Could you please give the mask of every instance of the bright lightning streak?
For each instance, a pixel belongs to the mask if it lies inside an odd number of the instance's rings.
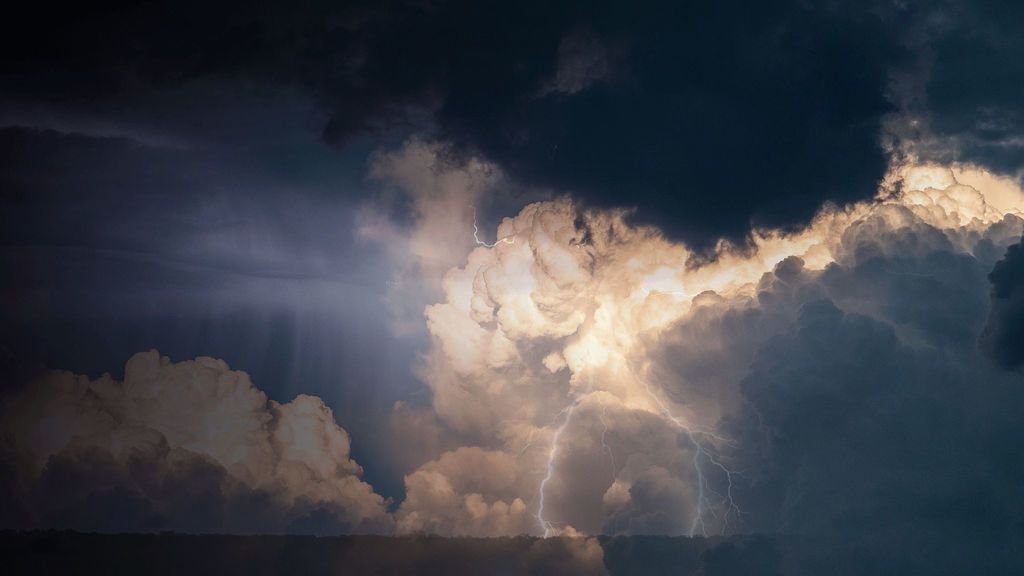
[[[544,531],[544,537],[548,538],[553,528],[553,524],[544,518],[545,500],[545,492],[546,486],[552,478],[554,474],[555,468],[554,464],[559,444],[559,440],[563,432],[569,425],[571,421],[577,405],[575,400],[565,411],[565,416],[562,423],[556,430],[552,438],[551,446],[548,457],[547,468],[547,472],[545,476],[542,480],[539,487],[539,506],[536,516]]]
[[[538,487],[539,503],[536,517],[544,532],[544,538],[549,537],[554,527],[552,523],[544,518],[546,487],[553,477],[555,472],[555,463],[561,435],[570,424],[577,405],[578,400],[574,400],[567,408],[562,410],[560,414],[564,414],[564,419],[553,435],[548,457],[546,474]],[[473,224],[473,235],[475,244],[489,248],[493,248],[501,243],[514,244],[515,240],[514,234],[497,239],[494,243],[486,243],[479,238],[479,230],[475,211],[474,209]],[[520,451],[516,459],[532,446],[532,434],[526,443]]]
[[[473,224],[473,236],[476,244],[482,246],[489,248],[493,248],[501,243],[514,244],[515,236],[514,234],[499,238],[493,243],[486,243],[480,239],[475,210],[474,209]]]
[[[712,431],[697,429],[673,414],[666,404],[650,387],[646,379],[640,378],[647,394],[657,405],[663,418],[685,433],[693,449],[692,465],[697,481],[697,505],[688,534],[691,538],[699,532],[704,536],[708,536],[706,515],[710,514],[721,522],[721,534],[727,530],[731,516],[742,517],[742,511],[735,502],[733,495],[734,477],[737,473],[722,463],[701,439],[703,437],[722,442],[730,441]],[[538,492],[539,506],[536,516],[544,532],[544,537],[549,537],[554,529],[553,523],[544,517],[546,488],[555,473],[555,463],[561,437],[571,422],[579,400],[579,396],[559,414],[566,415],[553,435],[548,456],[546,474],[539,486]],[[727,486],[724,494],[713,489],[704,469],[704,460],[724,475]],[[615,473],[614,454],[607,442],[606,406],[602,406],[600,421],[603,427],[601,443],[611,460],[613,478]],[[587,392],[591,391],[594,384],[588,378]],[[721,517],[715,508],[726,508]],[[708,493],[718,498],[718,502],[713,502]]]
[[[693,537],[699,528],[702,535],[707,536],[705,517],[705,509],[713,515],[717,516],[712,503],[706,496],[707,491],[719,497],[721,501],[718,505],[725,506],[726,510],[722,517],[722,533],[724,533],[728,525],[730,515],[741,516],[742,512],[735,502],[733,496],[733,477],[736,473],[721,463],[707,447],[700,441],[699,436],[704,435],[719,438],[713,434],[695,430],[682,420],[674,415],[665,404],[650,388],[646,381],[642,379],[643,385],[647,393],[656,403],[660,409],[664,418],[686,433],[689,440],[694,449],[692,463],[697,479],[697,509],[691,523],[689,536]],[[727,489],[724,495],[720,494],[712,489],[701,465],[702,457],[723,473],[727,481]]]
[[[685,432],[694,450],[692,464],[697,480],[697,507],[688,535],[693,538],[699,528],[702,535],[707,536],[705,511],[718,518],[713,503],[705,494],[709,492],[720,499],[719,506],[726,506],[725,512],[721,518],[723,535],[728,526],[730,515],[741,516],[742,512],[735,502],[733,496],[733,477],[736,473],[721,463],[701,441],[699,437],[704,436],[720,441],[729,442],[712,431],[694,429],[671,412],[668,407],[650,388],[646,380],[641,379],[648,395],[655,401],[666,420]],[[578,396],[569,406],[560,412],[564,417],[552,438],[547,460],[546,474],[538,486],[538,510],[535,516],[544,532],[544,538],[549,537],[555,528],[553,523],[545,518],[546,496],[546,487],[555,474],[555,463],[562,434],[570,424],[579,401]],[[726,476],[727,488],[724,495],[714,490],[705,474],[701,464],[702,457]],[[474,209],[473,226],[475,244],[492,249],[500,243],[515,244],[515,234],[499,238],[493,243],[484,242],[479,237],[479,230]],[[605,417],[607,408],[603,406],[600,419],[603,428],[601,439],[603,450],[609,454],[613,478],[616,472],[614,454],[606,440],[608,427]],[[518,454],[517,459],[532,446],[532,434]],[[684,298],[686,294],[676,291],[662,292]],[[588,382],[588,391],[592,390],[592,382]]]

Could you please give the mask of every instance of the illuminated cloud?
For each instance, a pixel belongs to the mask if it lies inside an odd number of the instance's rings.
[[[970,166],[911,165],[892,170],[876,200],[840,207],[827,205],[806,228],[792,233],[755,229],[750,249],[720,243],[713,259],[702,258],[651,228],[629,225],[623,212],[582,209],[568,199],[534,203],[501,223],[496,236],[511,240],[473,249],[462,266],[449,270],[442,281],[444,300],[425,309],[433,344],[417,371],[433,392],[433,407],[439,419],[473,445],[446,452],[406,477],[408,494],[399,511],[399,529],[493,534],[578,532],[696,534],[741,531],[754,526],[775,528],[751,484],[774,464],[750,455],[765,441],[752,432],[760,416],[765,437],[774,434],[768,406],[787,395],[763,394],[751,383],[775,339],[804,324],[832,331],[821,336],[843,338],[844,317],[859,331],[864,316],[880,326],[858,334],[868,341],[889,341],[910,351],[923,346],[975,355],[986,312],[986,271],[1021,234],[1024,197],[1015,183]],[[837,390],[812,382],[825,397]],[[796,359],[786,371],[803,369]]]
[[[285,404],[269,401],[244,372],[231,371],[223,361],[204,357],[176,363],[152,351],[134,355],[126,364],[124,382],[105,375],[95,380],[63,371],[50,371],[3,404],[3,446],[16,464],[12,489],[21,505],[21,527],[44,526],[106,531],[151,530],[254,532],[284,532],[389,531],[391,523],[382,498],[360,479],[363,470],[350,456],[350,438],[319,398],[302,395]]]
[[[426,464],[406,478],[407,496],[398,513],[398,525],[400,530],[408,532],[428,532],[455,535],[506,534],[522,534],[530,531],[533,518],[519,494],[527,488],[519,476],[519,468],[514,455],[499,451],[488,451],[474,447],[463,447],[445,454],[437,460]],[[483,494],[488,494],[489,500],[484,499]]]

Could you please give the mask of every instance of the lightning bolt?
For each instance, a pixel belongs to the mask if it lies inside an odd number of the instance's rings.
[[[697,481],[697,505],[688,535],[693,538],[699,530],[702,536],[707,536],[706,514],[710,514],[721,521],[721,533],[725,533],[731,517],[742,517],[742,511],[735,502],[733,494],[735,472],[722,463],[700,438],[705,437],[722,443],[729,440],[711,431],[694,428],[673,413],[661,398],[652,391],[646,379],[640,378],[645,390],[657,405],[663,418],[685,433],[693,449],[692,465]],[[562,416],[562,421],[553,434],[547,458],[546,473],[538,487],[538,508],[536,516],[546,539],[556,528],[553,522],[545,518],[546,498],[546,487],[554,476],[560,440],[566,429],[570,426],[580,399],[578,394],[567,407],[562,409],[555,417]],[[702,465],[702,460],[719,470],[725,477],[727,485],[724,495],[713,489]],[[606,440],[608,429],[606,419],[606,406],[602,406],[600,420],[603,428],[601,439],[603,450],[609,454],[613,479],[616,472],[614,454]],[[480,240],[475,208],[474,210],[473,225],[475,244],[492,249],[500,243],[515,244],[515,234],[499,238],[493,244]],[[519,453],[517,458],[533,445],[532,434]],[[592,380],[588,377],[587,392],[592,391]],[[667,292],[675,296],[686,297],[683,292]],[[726,508],[721,517],[715,509]],[[718,502],[713,502],[708,493],[717,498]]]
[[[545,489],[555,472],[555,463],[560,439],[564,431],[570,425],[581,395],[577,395],[570,404],[559,413],[564,415],[564,419],[553,435],[547,462],[547,471],[538,488],[538,496],[539,502],[538,511],[536,516],[544,532],[544,537],[548,538],[554,528],[553,523],[544,518],[545,500]],[[592,391],[593,385],[591,374],[587,370],[587,386],[585,394]]]
[[[712,516],[721,523],[721,534],[725,533],[732,518],[740,518],[742,513],[733,496],[734,478],[738,473],[725,465],[708,446],[706,439],[729,443],[727,439],[711,431],[696,428],[672,413],[668,406],[651,388],[645,379],[641,379],[646,392],[657,405],[662,418],[685,433],[693,449],[691,464],[696,477],[697,505],[688,533],[690,537],[697,535],[708,536],[707,515]],[[548,454],[546,474],[539,485],[538,493],[539,505],[536,517],[544,533],[544,537],[549,537],[555,529],[554,523],[545,518],[545,503],[546,487],[555,474],[555,464],[561,437],[570,424],[579,402],[578,397],[555,417],[563,415],[562,421],[554,433]],[[727,482],[724,494],[714,489],[705,469],[707,464],[721,472]],[[602,406],[600,418],[603,429],[600,442],[611,458],[613,478],[615,473],[614,455],[606,441],[608,429],[606,419],[606,406]],[[724,507],[724,512],[719,512]]]
[[[561,436],[570,424],[579,399],[575,399],[570,405],[559,412],[555,417],[563,416],[562,421],[554,433],[548,454],[546,474],[541,481],[538,488],[538,498],[539,502],[536,517],[544,533],[545,538],[549,537],[554,529],[553,523],[544,518],[546,487],[553,477],[555,472],[555,461]],[[515,234],[499,238],[493,243],[488,243],[480,239],[475,207],[473,213],[473,237],[476,245],[492,248],[501,243],[514,244],[515,240]],[[517,459],[528,449],[532,446],[533,433],[517,455]]]
[[[555,459],[557,455],[560,437],[571,422],[573,415],[578,404],[578,400],[574,400],[567,408],[562,411],[565,415],[561,424],[556,430],[553,436],[548,456],[547,467],[547,471],[539,486],[539,504],[538,511],[536,515],[537,519],[544,531],[544,538],[549,537],[554,527],[552,523],[544,518],[546,486],[553,476],[555,471]]]
[[[720,441],[728,441],[722,437],[711,432],[695,429],[683,420],[673,414],[661,398],[653,392],[645,379],[641,379],[647,393],[659,407],[663,418],[684,432],[694,450],[692,464],[697,480],[697,506],[688,535],[693,538],[700,529],[700,534],[707,537],[706,521],[705,516],[706,512],[717,518],[716,508],[724,507],[725,511],[720,518],[722,524],[721,533],[725,534],[731,515],[740,518],[742,511],[733,499],[734,477],[738,474],[723,464],[701,440],[702,435]],[[723,473],[727,483],[725,494],[721,494],[712,488],[701,464],[702,458]],[[712,502],[707,493],[717,497],[718,503]]]
[[[479,233],[475,209],[474,208],[473,225],[473,235],[475,244],[489,248],[493,248],[501,243],[514,244],[515,238],[515,234],[509,235],[498,239],[493,243],[487,243],[479,238]]]

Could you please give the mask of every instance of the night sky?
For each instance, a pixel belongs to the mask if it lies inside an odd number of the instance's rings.
[[[990,0],[709,3],[651,2],[194,2],[11,6],[0,28],[0,528],[124,532],[503,535],[790,535],[818,537],[837,558],[866,558],[852,572],[1013,573],[1024,554],[1024,85],[1024,3]],[[580,539],[580,562],[602,553],[597,540]]]

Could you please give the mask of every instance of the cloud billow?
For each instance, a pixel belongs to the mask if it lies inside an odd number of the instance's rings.
[[[798,231],[754,230],[750,247],[720,243],[711,259],[651,227],[633,225],[622,211],[591,209],[566,198],[531,203],[499,225],[492,242],[480,240],[460,266],[457,253],[474,238],[472,211],[466,207],[501,175],[487,162],[449,162],[443,146],[417,141],[377,160],[375,177],[393,183],[419,207],[406,229],[389,225],[385,216],[367,212],[361,233],[403,254],[402,278],[440,291],[424,314],[431,343],[414,370],[431,391],[429,405],[396,404],[394,414],[419,452],[406,454],[405,497],[392,510],[361,478],[345,433],[318,399],[302,395],[286,405],[274,403],[221,361],[205,358],[175,364],[151,351],[131,358],[123,382],[52,372],[6,400],[4,473],[8,525],[145,530],[439,533],[444,535],[639,534],[702,535],[768,532],[822,539],[808,557],[809,566],[846,554],[859,555],[864,566],[899,565],[906,547],[923,548],[937,562],[957,569],[980,562],[995,572],[1011,564],[1024,504],[1014,488],[1018,483],[1020,376],[997,350],[1012,350],[1023,195],[1015,183],[967,166],[895,166],[888,179],[902,185],[881,191],[874,200],[824,208]],[[966,542],[962,551],[946,546],[955,537]]]
[[[154,351],[134,355],[126,365],[124,382],[105,375],[97,380],[63,371],[49,371],[3,403],[4,505],[3,525],[9,528],[66,528],[100,532],[151,531],[259,533],[389,532],[392,528],[384,500],[360,479],[363,469],[350,458],[350,439],[319,398],[302,395],[285,404],[269,401],[244,372],[231,371],[223,361],[210,358],[174,363]]]
[[[408,496],[397,512],[407,527],[432,525],[459,534],[459,522],[518,512],[522,524],[478,524],[473,530],[544,529],[546,521],[567,532],[688,534],[698,521],[697,533],[760,531],[835,537],[823,549],[871,549],[864,562],[896,563],[903,546],[925,546],[938,562],[983,561],[995,569],[1012,562],[1000,546],[1012,546],[1024,505],[1013,487],[1019,475],[1014,463],[1019,425],[1013,414],[1024,394],[1018,374],[991,362],[980,345],[989,316],[989,272],[1008,267],[1024,223],[1018,211],[994,208],[1010,198],[970,185],[976,175],[957,169],[925,166],[901,169],[902,191],[870,202],[824,209],[808,228],[792,234],[762,232],[750,253],[721,246],[716,260],[693,265],[692,252],[649,229],[631,227],[614,213],[582,210],[567,201],[534,204],[502,223],[496,235],[511,241],[475,249],[464,267],[449,271],[444,280],[446,300],[426,310],[435,345],[419,371],[434,392],[433,407],[440,419],[483,451],[451,450],[407,477]],[[962,555],[945,547],[962,530],[1002,538],[970,540]],[[438,508],[419,493],[438,484],[448,489],[447,504]],[[484,453],[499,478],[476,480]],[[704,496],[694,462],[703,466]],[[992,273],[997,295],[1003,273]],[[546,501],[543,522],[539,516],[542,491]],[[429,524],[434,516],[456,524]],[[703,448],[689,440],[694,430]]]

